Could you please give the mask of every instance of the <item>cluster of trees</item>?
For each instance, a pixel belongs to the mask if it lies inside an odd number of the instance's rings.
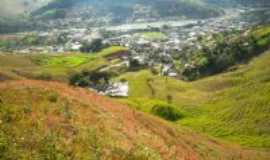
[[[182,74],[185,80],[194,80],[199,78],[203,76],[209,75],[221,72],[225,70],[231,66],[235,64],[244,62],[257,55],[262,52],[269,47],[270,42],[270,38],[269,34],[261,37],[257,37],[250,33],[248,36],[241,34],[233,33],[228,35],[224,34],[219,34],[215,40],[216,44],[213,46],[203,46],[201,50],[186,50],[187,54],[186,59],[183,59],[183,63],[187,65],[183,67]],[[231,34],[238,34],[236,36]]]
[[[87,42],[83,42],[82,47],[80,49],[81,52],[87,52],[85,53],[94,52],[98,52],[104,48],[105,47],[103,43],[103,40],[101,38],[97,38],[90,42],[86,41]]]
[[[109,84],[109,81],[113,75],[113,74],[108,72],[90,71],[82,71],[82,72],[71,75],[69,79],[69,83],[72,85],[83,87],[89,87],[97,89],[99,91],[105,91]]]

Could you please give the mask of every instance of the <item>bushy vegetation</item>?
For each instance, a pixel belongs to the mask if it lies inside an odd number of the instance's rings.
[[[39,38],[37,34],[29,34],[25,36],[24,36],[21,41],[22,45],[31,46],[42,44],[42,40]]]
[[[210,42],[204,42],[203,39],[201,44],[203,49],[191,49],[189,48],[184,51],[186,55],[182,60],[182,64],[186,64],[182,70],[182,74],[186,80],[194,80],[204,76],[213,74],[221,72],[225,70],[229,67],[235,64],[245,62],[251,58],[261,53],[269,47],[270,43],[270,37],[269,27],[257,28],[253,29],[247,33],[220,33],[213,36],[214,40],[210,41],[215,44],[208,45]]]
[[[103,72],[93,71],[82,71],[81,73],[77,73],[70,76],[69,82],[72,86],[73,85],[84,87],[90,87],[90,86],[95,88],[99,90],[104,90],[107,86],[109,83],[110,78],[112,77],[112,73]]]
[[[155,115],[170,121],[176,121],[183,117],[183,114],[175,107],[171,105],[167,104],[157,104],[152,108],[151,113]]]
[[[81,52],[89,52],[87,53],[92,52],[98,52],[104,48],[103,40],[100,38],[96,39],[92,40],[94,41],[89,42],[85,42],[83,43],[81,48],[80,49]]]

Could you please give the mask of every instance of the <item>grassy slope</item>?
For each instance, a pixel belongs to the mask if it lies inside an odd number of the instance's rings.
[[[218,82],[215,78],[210,78],[197,83],[201,86],[208,86],[208,91],[215,90],[215,88],[220,87],[215,93],[203,106],[207,113],[193,118],[187,119],[180,123],[190,126],[198,130],[207,132],[215,136],[221,137],[238,142],[242,144],[257,147],[270,147],[270,124],[269,120],[270,116],[270,87],[269,82],[270,78],[269,76],[270,70],[266,67],[269,65],[270,53],[269,52],[253,61],[248,65],[233,73],[225,74],[220,76]],[[198,122],[200,122],[198,126]]]
[[[157,103],[163,103],[168,100],[168,96],[172,97],[172,104],[181,109],[185,113],[185,117],[176,124],[188,126],[198,131],[226,139],[248,146],[270,148],[270,125],[269,121],[270,111],[270,71],[268,66],[270,65],[270,50],[261,56],[251,61],[249,64],[241,66],[235,71],[214,76],[189,83],[168,78],[167,80],[163,77],[152,75],[150,71],[145,70],[137,73],[128,73],[120,77],[127,79],[130,85],[130,97],[126,100],[122,100],[131,106],[146,112],[150,111],[152,106]]]
[[[1,153],[0,158],[7,159],[112,159],[119,160],[123,159],[142,160],[175,159],[198,160],[243,159],[266,160],[269,155],[264,152],[259,152],[243,150],[238,147],[227,144],[223,144],[219,141],[201,136],[195,133],[182,128],[175,129],[168,123],[153,117],[135,111],[108,98],[96,95],[88,90],[79,88],[73,88],[62,83],[24,80],[25,81],[13,81],[0,83],[0,123],[0,149]]]
[[[68,75],[73,72],[79,71],[85,69],[89,70],[93,70],[97,68],[105,65],[109,65],[111,63],[104,57],[116,53],[120,51],[126,50],[126,48],[121,47],[117,46],[113,46],[96,53],[87,54],[75,53],[56,55],[51,55],[47,54],[42,55],[38,54],[30,55],[0,55],[0,73],[4,74],[5,76],[12,77],[16,79],[18,75],[29,77],[38,77],[46,75],[54,78],[55,79],[67,79]]]

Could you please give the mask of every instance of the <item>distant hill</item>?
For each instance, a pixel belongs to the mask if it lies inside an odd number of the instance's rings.
[[[0,17],[4,17],[17,16],[22,14],[29,13],[47,4],[52,0],[1,0],[0,11]]]
[[[264,7],[268,6],[269,8],[270,4],[270,1],[268,0],[203,0],[207,3],[212,4],[225,6],[234,7],[237,5],[247,6],[252,7]]]
[[[269,6],[270,2],[266,0],[244,0],[246,1],[240,0],[116,0],[118,1],[110,0],[52,0],[49,4],[33,12],[33,16],[43,19],[48,19],[71,18],[83,18],[87,19],[90,17],[111,17],[113,22],[129,22],[137,20],[146,18],[151,19],[174,17],[193,18],[207,18],[221,15],[224,7],[248,6],[252,7],[265,6]]]
[[[38,9],[43,6],[48,4],[51,0],[1,0],[0,11],[0,34],[3,33],[17,32],[21,31],[30,30],[37,26],[34,25],[35,22],[30,20],[29,14],[33,11]]]
[[[191,18],[205,18],[220,15],[221,11],[213,7],[207,5],[201,1],[174,0],[127,0],[120,0],[116,1],[108,0],[55,0],[33,13],[34,16],[41,16],[49,12],[54,12],[60,15],[56,17],[61,18],[68,16],[79,16],[87,14],[92,14],[94,13],[100,16],[105,16],[109,15],[120,21],[124,21],[135,16],[141,17],[138,15],[153,17],[164,17],[179,16]],[[84,9],[87,5],[88,9]],[[78,11],[82,13],[78,15]],[[52,18],[55,18],[53,15]]]

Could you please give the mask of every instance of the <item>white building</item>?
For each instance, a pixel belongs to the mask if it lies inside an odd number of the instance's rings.
[[[113,83],[105,92],[105,96],[106,95],[114,97],[128,97],[129,88],[128,83],[129,82],[115,82],[117,83]]]

